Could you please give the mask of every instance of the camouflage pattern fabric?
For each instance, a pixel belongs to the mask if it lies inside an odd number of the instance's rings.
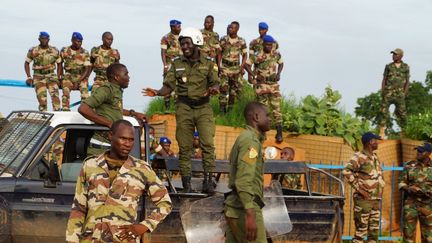
[[[397,67],[395,63],[393,62],[388,64],[385,67],[385,69],[383,74],[387,81],[386,83],[386,87],[389,87],[393,89],[399,88],[403,88],[406,82],[410,77],[410,70],[409,65],[403,62],[400,63],[400,67]]]
[[[273,50],[269,53],[262,52],[257,55],[251,55],[246,63],[253,67],[253,71],[256,76],[257,85],[255,87],[257,101],[267,106],[269,110],[273,111],[273,122],[276,124],[282,124],[281,103],[281,96],[278,81],[276,81],[277,71],[277,66],[283,64],[283,60],[281,54],[277,50]]]
[[[212,58],[216,63],[216,58],[218,53],[219,51],[220,53],[221,49],[219,41],[219,34],[213,31],[209,31],[201,28],[201,32],[203,36],[203,45],[200,49],[202,54],[207,57],[208,57]]]
[[[249,47],[249,55],[256,55],[260,54],[263,50],[263,39],[260,37],[258,37],[250,42]],[[276,50],[279,48],[279,44],[276,42],[274,43],[273,44],[273,49],[271,50]]]
[[[118,50],[113,48],[107,49],[108,50],[103,49],[101,44],[101,46],[91,48],[91,59],[93,66],[93,71],[94,71],[96,75],[94,79],[93,87],[92,88],[92,92],[93,92],[98,88],[108,81],[106,75],[106,70],[109,65],[119,62],[120,58],[120,54]]]
[[[166,50],[166,62],[169,67],[175,58],[177,58],[181,55],[183,54],[181,48],[179,40],[178,41],[179,36],[170,32],[161,38],[161,49]],[[171,97],[175,97],[175,91],[174,91],[169,94],[170,95],[164,96],[164,101],[167,102],[171,100]],[[164,79],[165,77],[166,73],[165,75],[164,73]]]
[[[354,201],[354,217],[356,229],[355,237],[353,242],[363,242],[363,237],[368,236],[368,242],[377,242],[380,213],[380,203],[384,186],[383,173],[379,160],[376,154],[369,154],[365,151],[361,151],[354,154],[354,155],[346,165],[342,173],[354,191],[353,197]],[[358,192],[359,188],[368,194],[369,198],[365,198]]]
[[[378,119],[381,125],[384,126],[386,122],[390,117],[389,110],[389,106],[393,103],[395,106],[395,114],[398,119],[397,121],[399,126],[403,129],[405,127],[407,116],[406,112],[405,97],[404,93],[403,88],[396,88],[394,89],[386,87],[382,92],[382,97],[383,101],[382,102]]]
[[[62,97],[62,111],[70,111],[70,93],[76,86],[80,91],[82,101],[89,96],[88,91],[88,79],[80,80],[82,73],[85,72],[85,68],[91,66],[90,60],[90,56],[87,50],[81,48],[78,50],[73,50],[70,45],[69,47],[65,47],[61,50],[60,55],[64,64],[64,75],[62,83],[63,96]]]
[[[219,101],[220,105],[234,104],[236,98],[240,93],[243,86],[242,81],[241,69],[240,64],[241,64],[240,59],[243,54],[247,53],[247,49],[246,42],[242,37],[238,37],[233,39],[227,35],[222,37],[220,41],[221,52],[222,58],[220,66],[220,76],[221,80]]]
[[[152,232],[161,221],[171,212],[172,204],[166,188],[151,168],[147,162],[134,158],[130,156],[120,169],[110,185],[109,170],[105,154],[101,154],[98,158],[94,158],[87,159],[84,163],[77,180],[76,191],[69,220],[67,225],[66,238],[66,242],[134,242],[138,243],[141,240],[139,236],[133,241],[120,241],[118,238],[119,231],[118,226],[129,225],[138,223],[147,227]],[[150,215],[141,222],[137,222],[137,213],[139,200],[145,193],[149,196],[151,200],[157,207]]]
[[[404,242],[411,243],[415,243],[417,221],[420,220],[420,226],[422,242],[432,242],[432,170],[430,161],[426,163],[416,160],[404,163],[404,169],[400,175],[399,180],[399,189],[405,190],[405,195],[403,211],[403,219],[404,225],[403,230]],[[418,193],[412,194],[406,190],[406,189],[410,188]]]
[[[354,218],[356,231],[352,243],[361,243],[365,242],[372,243],[377,243],[379,234],[380,210],[380,200],[367,200],[356,198],[354,198]],[[364,242],[364,240],[367,235],[368,240]]]
[[[29,63],[33,62],[32,68],[34,71],[33,79],[33,83],[38,101],[39,105],[39,111],[47,111],[47,96],[46,92],[48,91],[51,97],[52,101],[53,111],[60,111],[59,86],[59,82],[57,76],[54,72],[57,63],[61,63],[61,60],[59,52],[57,48],[50,46],[48,48],[44,49],[39,46],[35,46],[30,49],[27,54],[25,61]]]
[[[292,189],[300,189],[302,188],[301,179],[301,175],[299,174],[284,174],[283,177],[282,185],[287,188]]]

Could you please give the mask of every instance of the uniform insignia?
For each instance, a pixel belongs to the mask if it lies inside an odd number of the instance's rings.
[[[249,149],[249,158],[253,159],[257,157],[258,155],[258,153],[253,147]]]
[[[183,75],[182,80],[185,84],[187,82],[187,78],[188,77],[184,76]]]

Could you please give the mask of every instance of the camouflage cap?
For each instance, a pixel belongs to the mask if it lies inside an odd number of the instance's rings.
[[[421,146],[418,146],[415,148],[417,151],[421,153],[426,152],[430,152],[428,153],[432,152],[432,145],[429,143],[425,143]]]
[[[403,56],[404,54],[403,50],[399,48],[394,49],[396,50],[391,51],[391,54],[394,54]]]

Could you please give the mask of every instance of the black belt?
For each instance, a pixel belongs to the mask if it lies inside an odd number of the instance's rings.
[[[222,64],[223,64],[227,66],[237,66],[241,63],[237,62],[233,62],[225,60],[222,60]]]
[[[203,104],[209,103],[210,99],[209,96],[206,96],[201,98],[197,100],[191,99],[186,96],[178,96],[176,100],[187,105],[191,107],[205,105]]]

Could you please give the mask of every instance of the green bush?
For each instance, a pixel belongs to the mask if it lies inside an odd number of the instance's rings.
[[[406,137],[414,140],[431,141],[432,141],[432,110],[429,110],[424,113],[420,113],[416,115],[412,115],[408,116],[407,121],[405,128],[405,135]]]

